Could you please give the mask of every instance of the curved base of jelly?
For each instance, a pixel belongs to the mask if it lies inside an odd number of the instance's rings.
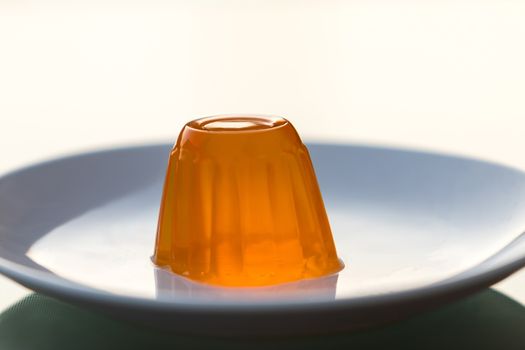
[[[295,282],[299,281],[324,277],[338,273],[346,267],[341,259],[338,259],[328,266],[324,266],[322,270],[318,269],[306,269],[295,274],[281,274],[277,271],[257,275],[244,273],[234,274],[230,276],[224,275],[217,277],[210,273],[203,273],[198,275],[190,273],[186,271],[178,271],[169,264],[159,262],[155,256],[151,256],[151,261],[158,267],[166,270],[176,275],[190,280],[194,282],[220,287],[262,287],[275,285]]]

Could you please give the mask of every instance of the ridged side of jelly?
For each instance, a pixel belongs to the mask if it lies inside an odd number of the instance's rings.
[[[337,256],[328,220],[312,164],[306,148],[301,142],[294,128],[288,123],[280,128],[262,132],[234,134],[233,140],[220,133],[208,135],[190,128],[184,130],[170,157],[160,212],[154,260],[156,264],[170,268],[173,272],[201,282],[227,286],[261,286],[323,276],[339,271],[343,267]]]

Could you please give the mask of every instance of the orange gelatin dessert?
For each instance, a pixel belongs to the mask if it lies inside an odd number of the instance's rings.
[[[309,154],[292,124],[283,118],[255,116],[216,116],[192,121],[185,125],[170,155],[160,210],[156,244],[153,259],[155,264],[169,268],[175,273],[196,281],[223,286],[261,286],[329,275],[342,269],[343,265],[337,256],[326,212]]]

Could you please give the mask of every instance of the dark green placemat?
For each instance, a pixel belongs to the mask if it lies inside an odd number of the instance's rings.
[[[244,349],[360,349],[525,349],[525,307],[492,290],[488,290],[479,294],[432,312],[409,319],[389,326],[357,333],[306,337],[292,337],[269,339],[232,339],[189,336],[159,331],[110,319],[104,316],[63,303],[57,300],[37,294],[30,295],[13,306],[0,315],[0,350],[47,349]]]

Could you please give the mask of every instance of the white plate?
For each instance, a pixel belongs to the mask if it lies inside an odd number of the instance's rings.
[[[427,153],[361,146],[313,144],[309,147],[327,208],[338,252],[347,267],[336,276],[264,288],[220,288],[194,283],[153,266],[149,260],[153,249],[160,194],[170,145],[158,145],[112,150],[76,156],[36,165],[0,178],[0,272],[30,288],[71,302],[105,311],[118,317],[184,332],[212,334],[282,334],[356,329],[395,320],[471,293],[504,278],[525,264],[525,174],[506,167],[479,161]]]

